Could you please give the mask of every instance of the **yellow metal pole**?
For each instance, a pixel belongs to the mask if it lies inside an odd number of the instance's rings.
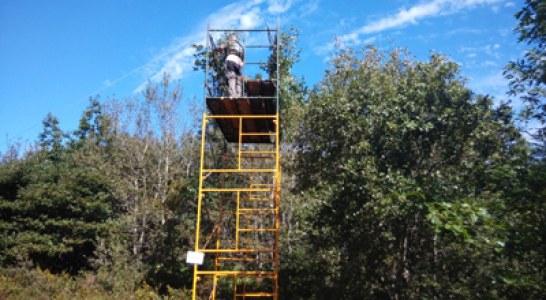
[[[280,158],[280,143],[279,139],[280,135],[279,131],[280,127],[279,113],[277,113],[275,121],[276,127],[276,134],[275,138],[276,142],[276,168],[277,172],[275,181],[276,185],[274,192],[275,210],[276,208],[275,221],[275,237],[274,246],[275,250],[274,254],[274,267],[275,271],[274,286],[274,300],[278,299],[278,278],[279,268],[278,245],[279,231],[280,223],[279,219],[280,207],[280,189],[281,181]]]
[[[212,300],[215,300],[216,298],[216,292],[217,288],[218,276],[214,274],[213,281]],[[220,240],[221,230],[221,226],[219,226],[217,230],[217,236],[216,245],[216,249],[220,249]],[[219,268],[219,261],[218,256],[221,254],[217,253],[215,255],[215,271],[218,272]]]
[[[192,300],[196,300],[197,299],[196,296],[197,282],[198,278],[197,273],[197,265],[194,265],[193,283],[192,286]]]
[[[243,124],[243,119],[242,116],[239,120],[239,129],[238,148],[238,170],[242,169],[241,168],[241,160],[242,142],[243,130],[242,132]]]
[[[238,119],[242,118],[247,119],[272,119],[276,118],[277,115],[211,115],[207,117],[211,119]]]
[[[235,245],[235,249],[239,249],[239,235],[240,217],[240,192],[237,192],[236,197],[236,206],[237,204],[236,211],[236,230]]]
[[[215,275],[213,277],[213,288],[211,294],[212,292],[212,296],[211,299],[214,300],[216,299],[216,293],[218,277],[219,276]]]
[[[195,241],[195,245],[194,249],[197,253],[199,250],[200,226],[201,218],[200,220],[203,195],[202,189],[203,183],[203,175],[202,171],[204,167],[204,162],[205,142],[206,130],[207,118],[206,114],[203,114],[202,127],[201,149],[200,162],[199,186],[198,190],[199,192],[198,196],[197,215],[196,228]],[[198,273],[198,266],[194,264],[194,272],[192,290],[192,300],[196,300],[197,281],[199,280]]]

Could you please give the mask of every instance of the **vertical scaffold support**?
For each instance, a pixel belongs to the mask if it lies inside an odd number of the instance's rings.
[[[278,299],[279,261],[280,196],[281,186],[280,127],[278,97],[278,73],[279,33],[278,29],[248,30],[234,30],[208,29],[205,76],[205,97],[209,113],[202,116],[200,162],[194,254],[205,256],[201,261],[193,262],[192,299]],[[249,41],[260,41],[253,34],[266,34],[265,45],[245,45],[245,49],[265,49],[266,60],[254,64],[263,69],[264,64],[269,63],[268,71],[269,79],[243,79],[244,91],[241,97],[226,97],[223,93],[222,71],[212,63],[218,60],[215,39],[220,41],[229,34],[242,34]],[[254,56],[247,54],[247,58],[256,59],[259,55]]]

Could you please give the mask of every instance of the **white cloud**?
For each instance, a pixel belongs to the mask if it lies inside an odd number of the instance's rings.
[[[501,0],[435,0],[431,1],[423,2],[407,9],[400,9],[398,13],[380,19],[369,23],[347,34],[341,36],[338,40],[350,44],[358,43],[357,42],[361,35],[376,33],[390,29],[402,27],[409,24],[416,24],[421,20],[428,17],[434,17],[442,15],[447,15],[456,13],[464,9],[468,9],[480,5],[497,3]]]
[[[487,60],[483,62],[483,66],[490,67],[497,67],[500,65],[497,62],[489,60]]]
[[[267,9],[269,13],[274,14],[280,14],[286,12],[292,5],[292,0],[268,0],[269,5]]]
[[[207,25],[210,24],[211,28],[242,28],[246,29],[264,26],[264,21],[274,13],[284,12],[290,8],[292,1],[267,1],[267,11],[269,14],[262,10],[265,0],[255,0],[251,1],[241,1],[224,6],[211,14],[200,23],[196,25],[194,33],[178,39],[158,54],[151,61],[131,72],[144,71],[152,82],[161,80],[164,73],[170,74],[174,80],[179,79],[192,70],[194,58],[194,49],[190,46],[193,44],[204,44]],[[148,82],[144,82],[136,88],[135,92],[142,91]]]
[[[447,36],[451,36],[459,34],[481,34],[485,31],[482,29],[478,29],[464,28],[461,28],[457,29],[448,31],[443,35]]]
[[[415,24],[418,20],[423,18],[427,16],[435,15],[439,13],[441,8],[441,1],[434,1],[429,3],[417,5],[407,10],[404,9],[400,11],[395,15],[386,17],[366,25],[357,30],[350,34],[354,35],[375,33],[384,30],[402,26],[408,23],[412,23]]]
[[[310,14],[316,11],[319,7],[318,2],[320,1],[318,0],[311,0],[313,1],[308,1],[300,7],[298,15],[299,18],[301,18]]]
[[[515,3],[513,2],[507,2],[505,5],[505,7],[514,7],[515,5]]]
[[[497,60],[501,59],[500,58],[500,51],[499,53],[501,46],[498,44],[489,44],[487,45],[475,47],[464,47],[464,46],[459,49],[459,52],[464,53],[469,53],[469,58],[471,54],[474,58],[477,54],[484,54]]]
[[[112,81],[108,79],[104,81],[103,80],[102,86],[105,88],[110,87],[112,85]]]
[[[250,29],[262,25],[262,20],[260,16],[261,15],[259,7],[255,7],[248,12],[240,16],[240,27],[243,29]]]
[[[502,96],[500,97],[507,98],[504,96],[508,88],[508,83],[507,79],[503,76],[501,70],[481,77],[473,78],[469,79],[469,86],[475,91],[479,93],[487,93],[492,94],[497,97]]]

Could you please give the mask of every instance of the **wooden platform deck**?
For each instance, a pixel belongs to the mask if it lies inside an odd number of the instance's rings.
[[[276,89],[274,80],[263,80],[255,79],[251,80],[247,79],[245,82],[245,90],[246,96],[239,98],[217,97],[206,97],[206,103],[211,115],[276,115],[277,109],[275,93]],[[267,133],[274,132],[275,128],[274,120],[266,119],[243,119],[242,133]],[[228,142],[239,142],[239,119],[216,119],[216,121]],[[272,136],[263,135],[255,136],[243,136],[242,143],[273,143]]]
[[[215,116],[228,115],[276,115],[276,111],[275,98],[271,97],[224,98],[215,97],[207,97],[206,102],[211,115]],[[243,124],[242,133],[267,133],[275,131],[275,125],[272,119],[252,119],[243,119],[242,126]],[[228,142],[239,142],[239,126],[240,124],[238,119],[226,119],[216,118],[215,120]],[[272,136],[262,135],[260,136],[243,136],[242,143],[273,143]]]

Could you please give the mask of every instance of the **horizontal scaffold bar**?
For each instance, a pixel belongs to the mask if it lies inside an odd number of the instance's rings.
[[[276,29],[210,29],[207,31],[212,32],[227,32],[225,31],[234,32],[275,32],[278,30]]]
[[[276,199],[268,198],[262,198],[254,197],[251,197],[247,198],[241,198],[240,201],[251,201],[266,202],[273,201]]]
[[[212,253],[261,253],[272,253],[276,251],[275,249],[199,249],[195,252]]]
[[[249,298],[256,297],[273,297],[277,295],[275,293],[257,292],[253,292],[251,293],[238,293],[237,292],[236,297],[251,297]]]
[[[254,212],[269,211],[274,212],[278,210],[277,208],[240,208],[239,211],[242,212]]]
[[[275,275],[275,271],[197,271],[198,276],[199,275],[215,275],[219,276],[226,275],[239,275],[243,276],[248,275]]]
[[[240,208],[239,210],[239,214],[242,215],[272,215],[279,211],[275,208],[256,208],[250,209]],[[234,215],[238,213],[234,211],[220,211],[221,214]]]
[[[272,46],[270,45],[245,45],[246,48],[269,48]]]
[[[274,151],[268,151],[262,150],[264,151],[245,150],[241,150],[240,153],[243,154],[275,154],[278,152]]]
[[[266,212],[262,213],[253,213],[241,214],[239,215],[248,216],[271,216],[275,215],[275,212]]]
[[[271,188],[267,189],[268,188],[205,188],[201,190],[203,191],[201,192],[271,192]]]
[[[207,119],[211,118],[212,119],[241,119],[239,118],[246,119],[275,119],[278,117],[275,115],[205,115],[206,120]]]
[[[256,262],[267,263],[271,263],[275,262],[274,260],[270,259],[260,259],[244,257],[245,258],[227,257],[218,257],[218,260],[221,261],[227,261],[246,262]]]
[[[259,132],[244,132],[240,134],[243,136],[273,136],[277,134],[273,132],[265,132],[267,133]]]
[[[205,173],[270,173],[275,172],[278,170],[274,169],[204,169],[200,172]]]
[[[243,96],[239,97],[219,96],[206,96],[206,99],[219,100],[217,99],[224,100],[244,100],[263,99],[270,99],[274,100],[278,98],[275,96]]]
[[[240,229],[236,229],[239,231],[246,232],[274,232],[278,230],[279,229],[273,228],[244,228]]]

